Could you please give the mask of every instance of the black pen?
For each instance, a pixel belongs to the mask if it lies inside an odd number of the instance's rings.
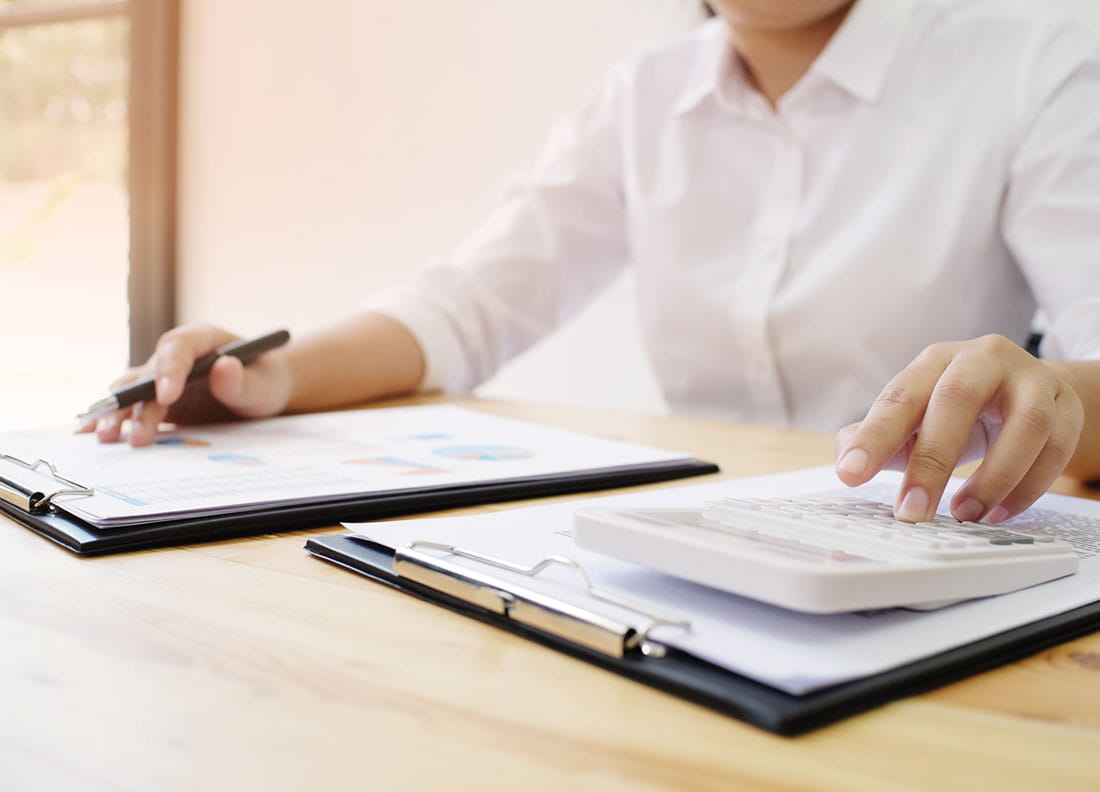
[[[286,343],[290,337],[288,330],[282,329],[249,340],[233,342],[217,349],[197,359],[187,379],[188,383],[207,375],[218,358],[226,355],[235,357],[246,365],[262,354]],[[152,377],[128,385],[95,402],[83,413],[78,416],[80,420],[87,421],[112,411],[133,405],[140,402],[153,400],[156,394],[155,381]]]

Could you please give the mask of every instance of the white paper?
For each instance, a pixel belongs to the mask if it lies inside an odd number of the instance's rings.
[[[595,586],[661,612],[691,620],[691,631],[662,625],[651,632],[652,638],[768,685],[797,694],[881,672],[1100,599],[1100,502],[1047,494],[1027,512],[1004,525],[1020,525],[1058,515],[1076,515],[1075,526],[1059,535],[1074,544],[1082,558],[1077,574],[1010,594],[966,602],[928,613],[897,609],[857,614],[819,615],[798,613],[687,582],[574,546],[571,538],[573,509],[593,505],[698,505],[707,499],[736,495],[769,496],[845,491],[830,468],[824,467],[770,476],[635,493],[478,515],[347,525],[356,534],[394,549],[415,540],[438,541],[526,565],[558,553],[580,562]],[[646,620],[626,610],[595,602],[581,590],[565,568],[535,579],[501,572],[502,577],[584,607],[608,613],[640,628]],[[883,474],[870,484],[853,492],[892,502],[901,478],[896,474]],[[477,568],[477,562],[450,559]]]
[[[456,407],[428,405],[315,414],[181,429],[160,435],[153,446],[134,449],[125,443],[101,444],[91,434],[13,433],[0,436],[0,452],[31,461],[39,458],[51,460],[63,476],[96,490],[93,496],[62,496],[55,501],[61,508],[97,526],[128,525],[168,518],[233,512],[249,505],[330,501],[335,498],[484,482],[547,478],[579,471],[640,467],[689,458],[684,454],[592,436]]]

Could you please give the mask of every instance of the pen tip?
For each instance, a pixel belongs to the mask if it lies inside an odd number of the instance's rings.
[[[85,412],[78,414],[77,419],[85,423],[90,422],[119,407],[118,399],[113,395],[111,395],[99,400],[91,405]]]

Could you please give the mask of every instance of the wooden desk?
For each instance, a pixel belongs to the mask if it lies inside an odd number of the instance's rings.
[[[794,740],[775,736],[311,559],[302,549],[305,534],[273,536],[83,560],[12,523],[0,523],[0,790],[137,790],[541,789],[968,790],[1100,789],[1100,633],[989,673],[889,706]],[[695,452],[722,465],[726,477],[759,474],[830,462],[831,437],[688,419],[632,416],[589,410],[468,401],[491,411]]]

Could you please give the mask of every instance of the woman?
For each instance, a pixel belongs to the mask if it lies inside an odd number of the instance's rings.
[[[930,518],[956,464],[983,455],[985,459],[950,503],[956,517],[1001,522],[1025,509],[1061,474],[1100,479],[1100,66],[1091,40],[1069,26],[1032,21],[995,3],[921,0],[714,0],[717,17],[692,35],[613,70],[592,102],[558,126],[536,167],[513,184],[490,219],[452,258],[373,300],[369,309],[244,368],[232,358],[220,359],[206,383],[183,389],[192,360],[233,337],[212,327],[183,327],[164,335],[149,362],[120,381],[156,373],[158,401],[102,418],[95,428],[103,442],[119,440],[122,420],[132,417],[131,444],[151,443],[160,421],[201,421],[220,411],[245,416],[322,409],[420,389],[468,390],[568,318],[625,265],[635,267],[646,343],[669,404],[676,411],[823,429],[849,424],[837,434],[837,473],[846,484],[862,484],[887,465],[906,469],[894,513],[911,522]],[[1037,304],[1051,319],[1040,360],[1020,348]]]

